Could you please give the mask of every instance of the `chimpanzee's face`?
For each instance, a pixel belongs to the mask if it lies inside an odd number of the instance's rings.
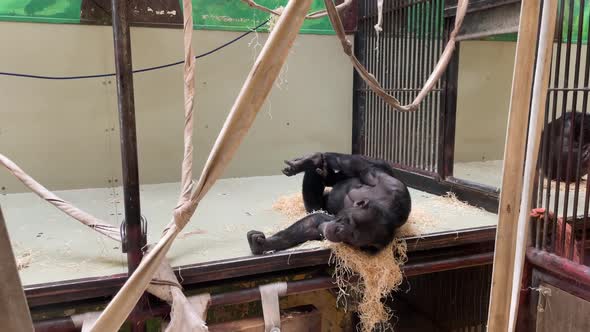
[[[332,242],[342,242],[358,248],[368,247],[371,249],[377,250],[386,245],[389,238],[387,229],[380,220],[381,216],[376,207],[372,206],[369,201],[360,201],[355,203],[352,207],[346,208],[339,212],[334,220],[320,225],[320,231],[326,239]]]

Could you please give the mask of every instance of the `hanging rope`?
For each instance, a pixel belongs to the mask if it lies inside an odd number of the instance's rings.
[[[347,39],[342,22],[338,13],[339,11],[349,5],[351,1],[346,1],[336,7],[332,0],[324,0],[327,9],[306,15],[308,20],[310,15],[316,15],[321,12],[321,16],[315,16],[314,18],[324,17],[327,14],[335,31],[337,36],[341,42],[344,52],[350,59],[354,68],[372,91],[380,97],[385,102],[394,109],[401,112],[412,112],[418,110],[421,103],[424,99],[433,89],[437,81],[441,78],[445,71],[455,49],[456,39],[464,19],[468,5],[468,0],[458,0],[454,29],[451,32],[446,46],[437,64],[421,90],[411,104],[403,105],[393,96],[387,93],[382,87],[373,74],[370,73],[358,60],[354,54],[351,42]],[[249,6],[280,17],[281,13],[258,4],[252,0],[241,0],[249,5]],[[381,30],[382,18],[382,0],[378,0],[378,21],[374,28],[376,29],[377,37]]]
[[[87,213],[76,207],[69,202],[57,196],[35,180],[25,172],[16,164],[4,155],[0,154],[0,163],[6,168],[27,187],[41,198],[47,201],[66,214],[98,232],[114,240],[121,242],[120,233],[118,228]]]
[[[342,23],[335,6],[331,0],[324,0],[327,12],[336,34],[340,40],[345,54],[348,55],[355,69],[367,84],[371,90],[375,93],[394,109],[401,112],[410,112],[418,110],[419,106],[423,100],[434,87],[436,83],[442,76],[447,67],[455,48],[456,38],[462,24],[468,5],[468,0],[459,0],[458,3],[454,28],[450,35],[446,46],[438,62],[430,76],[417,96],[411,104],[403,105],[394,97],[390,95],[384,90],[376,79],[356,58],[352,49],[352,44],[346,37]]]
[[[183,27],[184,35],[183,44],[184,42],[184,58],[185,62],[184,67],[184,107],[185,115],[184,138],[184,154],[181,171],[181,192],[178,204],[179,207],[189,200],[192,190],[192,172],[193,150],[192,138],[193,134],[193,113],[194,97],[195,93],[194,84],[195,60],[193,56],[192,47],[193,22],[192,17],[192,0],[183,0],[184,23]]]

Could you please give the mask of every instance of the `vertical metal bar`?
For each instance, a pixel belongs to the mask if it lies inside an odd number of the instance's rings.
[[[445,86],[444,90],[445,96],[445,101],[446,123],[443,124],[445,133],[444,142],[445,147],[443,160],[445,169],[444,174],[445,177],[452,176],[454,168],[455,135],[456,125],[457,100],[460,47],[460,43],[457,43],[455,50],[446,71],[444,81]],[[449,22],[449,26],[451,26],[451,22]]]
[[[403,55],[402,64],[403,72],[402,70],[401,88],[405,90],[402,92],[400,101],[405,104],[406,99],[406,95],[405,88],[408,87],[409,76],[408,73],[409,68],[408,63],[409,56],[408,53],[409,48],[408,41],[408,30],[409,19],[408,6],[404,6],[402,10],[403,14],[403,23],[402,27],[403,35]],[[403,152],[402,163],[406,165],[409,165],[408,158],[409,143],[408,136],[408,113],[401,113],[403,120],[402,124],[403,132],[403,139],[402,150]]]
[[[390,88],[395,90],[396,84],[396,79],[395,75],[396,71],[396,62],[398,58],[397,51],[397,32],[395,28],[397,11],[395,9],[397,3],[393,0],[390,8],[389,19],[387,26],[390,36],[390,49],[389,64]],[[396,116],[398,112],[395,111],[388,106],[390,126],[389,128],[390,134],[390,139],[388,149],[388,161],[395,161],[395,146],[397,145],[395,125],[396,127]],[[390,92],[394,95],[394,91]]]
[[[369,105],[370,127],[369,156],[374,157],[375,155],[376,137],[375,122],[376,95],[372,91],[369,95]],[[370,72],[373,73],[375,72],[375,64],[374,47],[375,43],[374,30],[372,29],[373,19],[367,22],[372,24],[367,25],[367,30],[369,45],[367,49],[367,64]],[[368,11],[372,15],[374,11],[374,2],[368,2],[367,5]]]
[[[417,51],[418,43],[419,15],[418,16],[419,6],[417,2],[414,2],[411,7],[412,19],[411,31],[412,43],[412,52],[410,69],[411,67],[411,76],[409,98],[410,101],[415,94],[414,89],[418,88],[417,82],[418,80],[418,70]],[[410,114],[412,122],[410,126],[411,140],[411,166],[415,168],[417,165],[417,161],[418,153],[417,148],[418,144],[417,139],[417,112],[413,112]]]
[[[410,0],[405,0],[401,9],[400,8],[401,19],[400,25],[401,47],[401,60],[399,64],[401,71],[399,86],[400,91],[399,94],[399,99],[402,104],[405,104],[406,100],[406,91],[408,79],[407,77],[408,67],[408,31],[407,27],[408,23],[408,4]],[[401,156],[400,160],[401,164],[406,165],[408,160],[407,155],[408,144],[409,144],[407,137],[407,126],[408,114],[404,112],[400,113],[401,125],[400,131],[402,144],[400,150]]]
[[[388,8],[386,27],[389,38],[388,39],[388,55],[387,59],[388,69],[388,87],[393,90],[395,86],[394,78],[395,78],[394,74],[395,66],[394,62],[396,58],[395,47],[395,43],[396,37],[394,27],[394,19],[395,13],[394,8],[396,3],[392,0],[393,4]],[[396,142],[394,139],[394,117],[396,112],[389,107],[387,107],[388,123],[388,137],[386,149],[386,160],[391,162],[394,159],[393,154],[393,148]]]
[[[386,31],[382,31],[377,37],[377,33],[375,33],[375,56],[377,59],[377,67],[375,70],[375,76],[379,78],[379,82],[385,82],[385,68],[384,53],[387,54],[387,50],[385,47],[385,37]],[[383,147],[386,143],[384,126],[385,127],[384,115],[384,111],[386,104],[379,97],[377,104],[377,124],[377,137],[378,141],[376,157],[379,158],[383,158]],[[387,85],[384,86],[387,88]]]
[[[420,43],[419,78],[419,86],[422,86],[425,80],[424,76],[425,70],[425,59],[426,46],[425,39],[426,41],[427,15],[427,8],[425,2],[420,2],[420,12],[421,18],[420,31],[419,35],[420,37]],[[419,151],[420,149],[419,167],[422,169],[427,169],[425,162],[425,141],[425,108],[424,108],[427,104],[423,103],[420,108],[419,112],[420,138],[420,144]]]
[[[565,250],[565,244],[567,240],[565,228],[568,221],[567,215],[569,203],[570,173],[570,166],[572,157],[573,143],[573,129],[569,136],[568,152],[566,165],[565,180],[565,184],[566,186],[564,194],[563,215],[564,230],[561,235],[564,250],[563,253],[564,257],[568,256]],[[567,88],[569,84],[570,73],[571,51],[573,23],[573,5],[574,0],[570,0],[570,9],[568,13],[566,51],[563,87]],[[565,114],[567,106],[567,102],[569,94],[569,91],[564,91],[562,98],[562,104],[561,108],[562,114]],[[576,117],[572,117],[570,122],[571,128],[575,128],[574,119]],[[564,143],[562,138],[561,151],[563,151]],[[565,127],[565,121],[563,121],[563,127]],[[559,185],[559,178],[558,183]]]
[[[365,129],[367,93],[364,82],[356,70],[352,69],[353,73],[353,87],[354,91],[353,98],[353,111],[352,134],[352,153],[357,154],[365,154],[365,137],[366,133]],[[360,24],[355,35],[354,52],[356,56],[361,63],[365,63],[366,59],[366,49],[367,35],[365,27],[366,24]],[[364,9],[364,2],[360,1],[356,3],[361,17],[366,16],[366,12]]]
[[[442,141],[443,133],[442,129],[443,123],[442,118],[444,111],[444,100],[443,102],[444,94],[442,93],[437,93],[435,101],[436,108],[435,127],[436,149],[435,153],[436,159],[437,172],[440,178],[444,176],[444,168],[442,164],[442,151],[444,151],[440,146],[445,143]],[[441,43],[443,38],[443,34],[441,30],[444,19],[443,0],[436,0],[435,11],[435,16],[437,17],[436,24],[436,37],[434,51],[436,61],[438,61],[439,55],[440,57]],[[440,89],[443,85],[440,79],[435,86]]]
[[[393,85],[393,58],[395,55],[393,52],[393,39],[394,34],[392,21],[393,13],[391,10],[391,4],[387,8],[387,13],[384,23],[385,27],[383,33],[384,39],[385,37],[387,54],[384,61],[386,69],[385,74],[385,79],[388,89],[392,89]],[[385,136],[386,134],[385,145],[383,148],[384,159],[391,162],[391,146],[394,144],[393,139],[392,123],[393,111],[390,106],[385,105]]]
[[[548,155],[551,143],[551,132],[548,128],[548,124],[550,117],[549,110],[550,102],[550,98],[552,94],[548,92],[545,104],[544,125],[543,134],[541,144],[541,152],[539,157],[540,161],[538,176],[539,177],[538,186],[538,199],[537,206],[548,206],[550,201],[551,187],[550,188],[551,183],[550,179],[547,175],[549,170],[549,163],[550,159]],[[542,234],[541,242],[537,248],[540,249],[545,250],[548,243],[548,232],[549,215],[547,212],[540,221],[541,222]],[[551,58],[552,64],[550,64],[549,82],[551,82],[553,71],[552,69],[555,63],[552,53]],[[544,188],[545,180],[547,185],[547,189]],[[545,202],[543,202],[543,196],[546,196]]]
[[[441,179],[445,179],[447,176],[447,171],[448,167],[446,158],[447,144],[451,143],[447,141],[447,124],[450,113],[447,107],[447,88],[450,88],[448,80],[451,64],[453,61],[452,59],[441,80],[443,89],[443,91],[440,104],[441,110],[439,114],[439,128],[438,145],[438,168],[437,172]],[[450,19],[444,19],[444,23],[443,37],[445,41],[448,40],[448,36],[451,28],[450,23]],[[457,50],[455,50],[455,54],[458,54]]]
[[[422,45],[423,17],[422,2],[420,1],[414,5],[416,14],[415,16],[416,24],[414,31],[414,35],[416,54],[414,58],[414,65],[415,75],[414,86],[412,94],[412,100],[417,94],[417,90],[420,89],[422,82],[422,70],[421,68],[423,64],[422,49]],[[421,163],[421,136],[422,114],[421,107],[413,113],[414,119],[414,155],[415,153],[414,162],[414,167],[418,168],[422,168]]]
[[[541,180],[540,183],[539,206],[545,206],[548,212],[549,211],[551,188],[551,181],[548,175],[550,171],[550,161],[551,159],[549,155],[552,143],[552,131],[548,129],[548,124],[550,117],[549,112],[551,93],[548,93],[545,105],[546,110],[545,115],[545,125],[543,138],[542,167],[540,173]],[[548,237],[549,214],[545,213],[542,219],[543,235],[543,239],[541,245],[541,250],[547,250],[547,245],[549,244]],[[544,189],[544,183],[548,187]],[[545,199],[543,202],[543,195],[545,195]],[[555,63],[554,59],[551,60]],[[551,76],[549,80],[551,82]]]
[[[428,171],[432,171],[430,163],[430,141],[431,137],[430,132],[431,126],[430,122],[431,102],[430,102],[432,94],[437,93],[433,91],[425,99],[423,108],[425,113],[424,114],[424,168]],[[423,51],[425,55],[423,67],[426,75],[427,75],[431,72],[430,65],[431,32],[432,22],[432,14],[431,1],[427,1],[425,4],[426,17],[425,18],[425,28],[423,36],[424,40],[424,49]]]
[[[555,67],[554,86],[555,88],[559,87],[560,76],[562,43],[564,12],[564,0],[560,0],[559,3],[559,14],[557,24],[557,30],[556,35],[558,39],[557,51],[555,59]],[[558,216],[559,198],[560,194],[559,185],[559,179],[556,179],[555,184],[554,212],[557,219]],[[554,92],[552,108],[553,108],[553,113],[552,115],[554,121],[557,115],[557,103],[559,92]],[[557,220],[553,223],[552,238],[552,244],[556,249],[556,244],[558,240],[556,236],[557,232]],[[562,148],[561,146],[559,151],[553,151],[553,143],[550,149],[550,156],[552,156],[552,152],[559,154]],[[552,133],[552,137],[555,137],[555,131],[558,130],[556,125],[554,125],[551,131]],[[559,163],[556,168],[557,175],[559,175],[560,170]],[[554,171],[552,166],[550,169],[550,174]],[[547,202],[548,206],[549,202]]]
[[[582,37],[584,18],[583,12],[585,7],[585,0],[580,0],[580,7],[581,11],[578,18],[578,25],[575,58],[574,70],[575,68],[573,87],[574,88],[572,100],[572,111],[575,116],[577,109],[578,91],[580,76],[580,63],[581,59]],[[582,154],[582,148],[579,148],[577,152],[576,161],[575,184],[574,189],[573,210],[572,214],[573,218],[572,225],[572,243],[570,247],[570,257],[573,258],[574,247],[576,240],[577,231],[576,226],[578,223],[577,218],[580,183],[581,174],[580,173]],[[580,143],[584,141],[584,114],[582,117],[582,122],[580,126],[580,136],[577,138]],[[581,251],[584,251],[583,245]],[[573,17],[570,18],[573,22]]]
[[[400,8],[403,0],[396,0],[395,19],[395,51],[394,74],[394,81],[393,88],[398,90],[401,86],[400,81],[401,72],[402,48],[401,28],[402,24],[402,11]],[[394,156],[394,161],[401,164],[401,126],[400,124],[401,120],[401,116],[400,112],[395,112],[395,127],[395,142],[394,147],[395,151]],[[399,97],[399,95],[395,97]]]
[[[370,156],[374,155],[372,150],[374,145],[373,138],[374,133],[373,126],[373,107],[374,94],[368,90],[367,93],[366,125],[367,131],[366,138],[367,142],[366,143],[367,148],[366,151],[366,155]],[[367,70],[371,71],[373,59],[370,51],[372,43],[372,38],[370,24],[372,21],[372,19],[365,19],[366,46],[365,50],[366,58],[365,57]],[[367,16],[372,15],[371,7],[371,3],[367,2],[364,2],[365,14]]]
[[[435,96],[440,92],[436,91],[431,93],[428,97],[428,115],[427,113],[428,121],[428,152],[427,150],[428,157],[429,171],[434,172],[436,168],[434,155],[435,151],[434,146],[436,140],[434,133],[435,127],[433,124],[435,118],[434,113],[436,109]],[[436,39],[436,20],[437,16],[435,8],[435,2],[432,0],[429,3],[429,22],[430,22],[428,43],[429,47],[428,52],[428,73],[433,70],[435,58],[434,52]]]
[[[118,99],[119,121],[121,135],[120,139],[121,147],[122,167],[126,230],[128,245],[128,270],[131,275],[143,257],[139,246],[141,237],[141,221],[138,164],[136,134],[132,65],[130,34],[128,22],[126,1],[120,0],[112,0],[113,29]]]
[[[583,248],[585,248],[587,236],[587,225],[589,208],[590,198],[590,181],[586,180],[585,197],[583,218],[582,233],[582,244]],[[590,52],[586,51],[585,63],[584,78],[584,82],[583,84],[584,88],[588,88],[590,79]],[[582,102],[583,117],[583,121],[585,121],[588,114],[587,110],[588,102],[588,90],[585,89],[583,93]],[[583,265],[585,261],[585,250],[582,250],[580,259]],[[590,24],[587,24],[587,35],[590,35]],[[586,173],[590,173],[590,163]]]
[[[134,101],[131,44],[127,5],[127,0],[112,0],[112,12],[114,47],[117,85],[121,151],[125,214],[127,254],[128,271],[129,275],[133,273],[142,259],[141,242],[142,236],[140,202],[138,166]],[[132,327],[133,331],[142,331],[146,328],[142,322],[133,322]],[[144,302],[140,301],[136,308],[142,307]]]

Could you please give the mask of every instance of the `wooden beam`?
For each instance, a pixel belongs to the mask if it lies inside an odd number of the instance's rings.
[[[497,229],[488,321],[488,331],[508,332],[509,315],[514,265],[514,255],[516,244],[516,237],[523,182],[524,159],[533,74],[541,0],[522,1],[512,87],[507,135],[504,154],[503,175],[499,209],[499,217]]]
[[[529,233],[530,217],[529,213],[533,204],[536,172],[538,155],[545,116],[547,95],[551,71],[551,63],[553,50],[557,10],[557,0],[543,1],[541,20],[539,29],[535,70],[532,92],[528,130],[527,148],[525,159],[522,195],[516,234],[513,234],[515,240],[514,263],[511,291],[511,298],[508,331],[514,331],[516,326],[519,299],[521,292],[521,282],[524,276],[523,272],[525,260],[525,251],[530,241]]]
[[[0,304],[0,322],[2,322],[2,326],[1,330],[5,331],[34,332],[33,324],[25,296],[19,276],[16,262],[1,209],[0,210]]]

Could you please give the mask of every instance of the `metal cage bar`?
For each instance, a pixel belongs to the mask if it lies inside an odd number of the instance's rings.
[[[360,18],[355,41],[355,52],[357,56],[377,78],[386,90],[393,93],[403,104],[412,101],[435,66],[451,26],[443,21],[444,9],[444,0],[397,0],[384,3],[383,16],[384,29],[378,36],[374,29],[377,20],[376,13],[377,9],[375,2],[359,1]],[[389,161],[404,168],[433,176],[440,169],[452,171],[452,159],[450,165],[440,166],[443,159],[452,155],[452,149],[443,149],[442,144],[448,140],[442,137],[454,136],[454,117],[448,118],[446,108],[454,105],[447,102],[454,97],[447,95],[445,77],[440,81],[432,92],[424,101],[419,111],[411,113],[400,113],[393,110],[370,91],[362,81],[355,75],[354,98],[353,153],[359,153]],[[440,127],[453,125],[453,132]],[[445,156],[441,155],[441,149],[446,150]]]
[[[590,35],[590,23],[584,15],[584,10],[588,4],[588,0],[560,0],[558,4],[556,35],[556,48],[552,57],[550,84],[547,97],[545,123],[538,163],[537,204],[546,211],[543,217],[534,223],[532,229],[533,246],[537,250],[545,251],[582,265],[589,265],[586,251],[590,249],[590,245],[587,240],[590,196],[590,183],[582,178],[590,172],[590,118],[588,114],[588,93],[590,89],[590,54],[587,49],[587,41],[583,37]]]

